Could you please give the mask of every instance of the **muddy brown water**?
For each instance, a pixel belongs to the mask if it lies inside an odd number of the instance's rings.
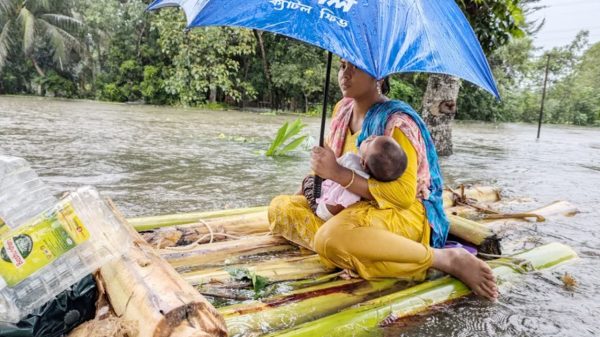
[[[0,97],[0,153],[25,157],[57,194],[84,185],[93,185],[106,196],[111,197],[127,216],[136,216],[264,205],[275,195],[293,192],[308,169],[308,146],[285,158],[267,158],[259,152],[265,150],[278,127],[284,122],[294,120],[294,116],[275,116],[235,111],[212,111],[22,97]],[[555,217],[542,224],[525,224],[511,233],[509,238],[515,248],[529,248],[543,243],[556,241],[571,245],[582,258],[553,270],[526,276],[511,285],[502,287],[501,300],[493,304],[472,297],[440,308],[434,312],[404,321],[382,331],[374,331],[372,335],[410,336],[600,336],[600,177],[600,129],[568,126],[543,126],[541,141],[536,141],[536,125],[513,124],[457,123],[454,128],[455,155],[442,159],[442,168],[447,184],[474,183],[500,186],[505,197],[522,201],[508,206],[512,210],[532,209],[556,200],[567,200],[577,205],[582,212],[573,218]],[[572,291],[564,288],[560,279],[565,272],[577,279],[578,286]],[[307,133],[317,138],[319,119],[306,117]]]

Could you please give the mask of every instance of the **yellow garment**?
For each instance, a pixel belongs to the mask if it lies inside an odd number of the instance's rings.
[[[429,246],[430,230],[423,205],[416,197],[417,175],[417,154],[409,139],[398,129],[394,129],[393,137],[401,146],[407,154],[408,166],[404,174],[394,182],[380,182],[369,178],[369,190],[373,197],[374,201],[362,201],[350,206],[325,223],[312,212],[304,196],[279,196],[273,199],[269,208],[269,219],[272,232],[278,234],[299,245],[317,252],[325,260],[341,268],[356,270],[362,278],[369,279],[391,277],[419,280],[423,279],[432,262],[432,250]],[[353,135],[348,131],[342,153],[350,152],[357,153],[356,142],[359,133]]]

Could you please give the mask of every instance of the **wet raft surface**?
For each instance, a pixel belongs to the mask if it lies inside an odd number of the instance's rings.
[[[266,211],[263,207],[245,210],[234,210],[232,215],[222,212],[179,215],[170,218],[174,225],[169,224],[169,217],[134,218],[129,221],[140,229],[158,228],[141,233],[179,273],[214,305],[225,319],[230,334],[234,336],[260,336],[268,334],[315,335],[329,316],[347,329],[337,327],[328,333],[344,335],[355,325],[367,336],[396,328],[418,312],[436,310],[436,303],[449,304],[454,299],[469,293],[460,283],[448,280],[440,273],[430,272],[427,282],[421,284],[393,279],[370,282],[357,278],[347,278],[344,272],[324,265],[314,253],[292,246],[283,237],[269,235]],[[478,246],[481,251],[492,255],[481,255],[489,259],[500,253],[500,236],[509,234],[514,226],[526,226],[544,221],[551,217],[574,215],[577,211],[574,206],[566,202],[555,203],[536,209],[507,214],[500,211],[515,205],[516,201],[500,200],[499,190],[489,187],[456,188],[445,193],[446,212],[451,215],[453,239]],[[348,318],[353,308],[385,308],[388,301],[403,309],[387,312],[374,324]],[[520,259],[510,259],[499,262],[489,262],[494,266],[525,274],[536,268]],[[507,245],[506,255],[512,255],[519,250],[519,242]],[[414,297],[406,310],[402,295]],[[569,251],[564,259],[572,257]]]

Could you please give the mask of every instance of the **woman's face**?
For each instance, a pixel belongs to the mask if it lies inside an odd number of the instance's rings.
[[[341,90],[344,97],[355,98],[359,98],[368,95],[374,95],[377,91],[377,81],[372,77],[345,60],[342,59],[340,69],[338,73],[338,82]]]

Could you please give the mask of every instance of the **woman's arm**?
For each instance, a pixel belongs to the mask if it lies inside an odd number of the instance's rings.
[[[314,147],[311,156],[311,167],[314,173],[324,179],[331,180],[345,187],[350,183],[353,177],[352,171],[338,164],[336,160],[334,152],[330,148]],[[354,179],[351,185],[346,189],[366,199],[371,200],[374,199],[369,191],[368,183],[366,179],[354,173]]]
[[[357,174],[354,174],[354,178],[351,170],[344,167],[340,166],[341,168],[334,179],[331,179],[343,186],[347,186],[352,180],[352,184],[346,189],[351,192],[358,195],[362,198],[369,200],[373,200],[374,198],[370,191],[369,186],[368,180],[364,178]]]
[[[407,208],[411,206],[417,198],[417,182],[418,160],[417,152],[410,141],[399,128],[395,128],[392,136],[405,151],[407,158],[407,167],[405,171],[397,180],[390,182],[380,182],[374,179],[369,179],[369,189],[375,200],[380,208]]]
[[[417,154],[409,139],[396,127],[392,136],[400,145],[406,153],[408,162],[407,168],[403,175],[395,181],[389,182],[380,182],[374,179],[366,179],[354,174],[354,179],[348,190],[368,200],[375,200],[380,208],[409,208],[416,199],[417,183]],[[352,180],[352,171],[338,164],[333,153],[330,149],[326,148],[315,147],[313,150],[311,163],[313,171],[324,179],[330,179],[343,186],[347,186]]]

